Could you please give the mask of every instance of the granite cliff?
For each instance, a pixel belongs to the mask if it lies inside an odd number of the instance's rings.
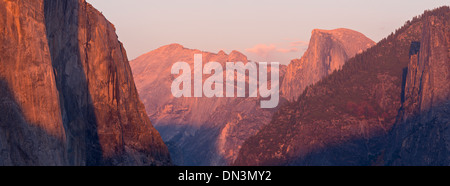
[[[397,123],[390,135],[390,144],[387,149],[387,154],[385,157],[387,165],[412,165],[423,166],[450,165],[450,116],[450,12],[448,10],[440,16],[433,16],[427,17],[424,23],[421,39],[412,43],[410,53],[410,61],[407,70],[403,97],[404,101],[400,110]]]
[[[314,84],[335,71],[341,69],[345,62],[356,55],[373,46],[376,43],[359,32],[348,29],[340,28],[342,29],[326,30],[316,29],[312,31],[310,42],[307,50],[301,58],[293,60],[291,62],[288,66],[287,71],[282,84],[281,91],[283,96],[290,101],[293,101],[300,96],[307,86]]]
[[[448,39],[449,27],[448,23],[450,11],[448,7],[442,7],[431,11],[427,11],[421,16],[415,18],[368,50],[352,58],[339,70],[309,87],[294,101],[281,106],[269,125],[262,128],[255,136],[251,137],[244,143],[234,164],[239,165],[400,165],[448,165],[448,126],[449,54]]]
[[[104,16],[84,0],[0,0],[0,7],[0,165],[170,165],[171,161],[168,150],[157,131],[152,125],[138,96],[125,50],[116,35],[114,26],[106,20]]]

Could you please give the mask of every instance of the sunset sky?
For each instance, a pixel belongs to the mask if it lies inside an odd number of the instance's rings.
[[[361,32],[376,42],[387,36],[413,17],[422,14],[424,10],[450,4],[450,0],[380,0],[376,1],[362,0],[310,0],[306,1],[294,0],[190,0],[125,0],[87,0],[106,16],[116,27],[119,40],[124,43],[130,60],[150,51],[171,43],[179,43],[188,48],[198,49],[213,52],[223,50],[228,53],[233,50],[237,50],[245,54],[253,61],[260,61],[288,63],[291,59],[300,58],[307,47],[312,30],[316,28],[323,29],[348,28]]]

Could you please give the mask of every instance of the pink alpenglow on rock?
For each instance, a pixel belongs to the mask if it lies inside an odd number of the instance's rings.
[[[248,95],[255,98],[258,97],[258,84],[259,86],[259,93],[262,98],[270,98],[270,100],[261,100],[261,108],[274,108],[278,106],[279,100],[279,62],[270,63],[271,69],[271,87],[269,88],[267,73],[268,73],[268,63],[264,62],[259,63],[259,65],[253,62],[247,62],[244,66],[244,62],[227,62],[225,75],[223,75],[224,70],[221,64],[217,62],[208,62],[203,68],[202,54],[194,54],[194,79],[193,83],[194,89],[194,97],[200,98],[204,95],[209,98],[213,97],[224,98],[224,81],[226,84],[226,98],[235,98],[235,90],[237,91],[237,97],[241,98],[246,97],[246,84],[249,85]],[[192,97],[192,73],[190,65],[185,62],[177,62],[172,67],[171,74],[174,75],[180,74],[177,78],[172,82],[171,89],[172,95],[177,98],[184,97]],[[210,75],[203,83],[203,74]],[[248,84],[246,81],[246,71],[249,71]],[[237,85],[235,89],[235,78],[237,81]],[[259,80],[258,77],[258,65],[259,67]],[[225,76],[226,81],[223,80]],[[181,75],[180,70],[182,71]]]

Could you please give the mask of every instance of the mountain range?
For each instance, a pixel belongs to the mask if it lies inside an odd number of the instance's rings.
[[[195,54],[202,54],[203,64],[213,61],[223,66],[228,62],[251,62],[244,54],[235,50],[228,54],[222,50],[216,53],[187,48],[179,44],[170,44],[149,52],[130,62],[122,43],[118,39],[114,25],[85,0],[0,0],[0,166],[49,166],[135,166],[208,165],[280,165],[284,166],[311,165],[389,165],[450,165],[450,117],[450,8],[446,6],[426,11],[377,43],[356,31],[343,28],[331,30],[313,29],[307,52],[299,59],[295,59],[287,66],[280,66],[281,99],[278,107],[270,109],[260,108],[261,97],[233,97],[227,98],[187,97],[175,98],[171,92],[171,84],[178,76],[171,73],[172,64],[185,61],[193,70]],[[246,77],[244,84],[249,85],[251,80]],[[204,81],[212,75],[202,75]]]
[[[172,81],[177,77],[170,73],[173,63],[181,61],[188,62],[193,70],[194,65],[193,54],[202,54],[204,63],[213,61],[218,62],[225,66],[225,62],[248,62],[247,57],[238,51],[232,51],[229,55],[222,51],[216,54],[193,49],[188,49],[179,44],[171,44],[152,51],[139,57],[131,62],[132,69],[138,90],[146,108],[150,118],[168,145],[175,164],[180,165],[230,165],[235,160],[243,142],[249,137],[255,135],[264,125],[268,124],[277,108],[273,109],[260,109],[259,98],[176,98],[172,96],[170,88]],[[374,45],[374,42],[358,32],[347,29],[321,30],[313,30],[310,46],[301,60],[295,60],[287,67],[283,65],[280,69],[281,73],[283,97],[288,98],[300,93],[302,88],[308,86],[337,70],[351,57]]]
[[[426,11],[423,15],[412,20],[373,47],[351,59],[339,70],[306,89],[297,100],[283,105],[275,115],[272,121],[255,135],[247,140],[242,147],[234,165],[399,165],[449,165],[448,152],[449,146],[448,142],[449,132],[448,128],[449,92],[449,29],[450,11],[449,7],[442,7],[431,11]]]
[[[241,144],[246,140],[247,136],[255,134],[264,124],[269,122],[275,109],[261,109],[259,98],[248,97],[244,98],[210,98],[204,97],[198,98],[190,97],[175,98],[171,92],[171,85],[176,76],[171,74],[172,65],[177,62],[187,62],[193,70],[194,60],[194,54],[202,54],[204,64],[211,61],[218,62],[224,67],[226,62],[241,62],[245,63],[249,61],[246,56],[237,51],[232,51],[229,55],[222,51],[215,53],[207,52],[195,49],[188,49],[179,44],[170,44],[143,55],[132,61],[131,65],[136,85],[151,120],[160,133],[167,144],[171,153],[175,165],[227,165],[232,163],[236,157]],[[204,76],[203,81],[208,77]]]

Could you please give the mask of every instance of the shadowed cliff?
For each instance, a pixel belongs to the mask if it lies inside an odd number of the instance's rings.
[[[16,128],[14,123],[4,121],[1,133],[22,133],[37,128],[42,131],[36,138],[30,137],[30,141],[41,147],[38,153],[28,146],[20,144],[15,138],[2,137],[0,143],[20,149],[22,160],[4,162],[5,165],[169,165],[171,161],[167,148],[147,117],[143,106],[138,97],[125,51],[117,38],[114,27],[96,10],[83,0],[53,0],[17,1],[0,1],[0,24],[1,32],[0,45],[4,52],[0,56],[0,76],[10,93],[1,98],[8,100],[15,100],[11,106],[17,105],[17,109],[13,110],[17,118],[23,118],[28,125],[20,124],[21,128]],[[47,161],[28,161],[26,157],[32,157],[33,153],[36,159],[44,159]],[[6,154],[4,158],[12,157],[11,151],[5,150],[1,155]]]
[[[416,17],[373,47],[349,60],[342,68],[328,77],[309,87],[296,101],[283,105],[273,118],[272,122],[246,141],[240,151],[234,165],[448,165],[448,134],[449,66],[449,21],[450,12],[449,7],[443,7],[430,11],[426,11],[422,16]]]

